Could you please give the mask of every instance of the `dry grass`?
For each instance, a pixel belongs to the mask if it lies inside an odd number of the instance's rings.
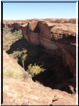
[[[8,67],[7,69],[3,71],[3,76],[4,78],[8,78],[21,79],[24,81],[32,78],[30,76],[27,72],[23,71],[22,71],[18,69]]]
[[[22,73],[24,73],[19,70],[12,68],[8,68],[4,71],[3,72],[3,77],[9,77],[16,78],[17,79],[22,78]]]

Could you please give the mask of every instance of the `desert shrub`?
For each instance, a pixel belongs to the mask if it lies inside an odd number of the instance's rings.
[[[12,59],[14,57],[13,54],[9,54],[9,55]]]
[[[27,53],[27,50],[23,50],[21,51],[13,51],[13,53],[8,55],[11,56],[9,57],[16,59],[18,61],[19,56],[20,57],[24,57],[27,56],[26,51]],[[25,55],[26,56],[24,56],[24,55]]]
[[[4,28],[3,31],[3,36],[4,36],[9,33],[11,32],[11,28]]]
[[[31,79],[31,76],[25,71],[20,70],[16,68],[17,69],[10,67],[6,69],[3,71],[3,77],[6,78],[10,78],[21,79],[26,80]]]
[[[32,64],[29,65],[27,70],[30,75],[31,73],[32,78],[33,77],[41,73],[42,72],[46,71],[45,70],[45,69],[40,67],[43,65],[38,66],[37,64],[36,66],[36,62],[32,67]]]
[[[17,38],[17,36],[14,36],[12,40],[16,40]]]
[[[13,53],[8,55],[10,56],[10,57],[15,59],[18,63],[19,60],[21,62],[24,69],[25,71],[24,65],[25,59],[26,61],[27,53],[26,55],[27,51],[28,50],[23,50],[21,51],[13,51]]]
[[[22,51],[13,51],[14,55],[14,59],[16,57],[20,57],[22,55]]]
[[[21,30],[17,31],[16,29],[14,33],[16,36],[13,37],[13,40],[20,39],[23,37],[22,32]]]
[[[22,32],[23,31],[19,30],[16,36],[18,36],[18,39],[20,39],[24,36],[22,36]]]
[[[7,77],[18,78],[16,79],[21,78],[22,72],[19,70],[11,68],[7,68],[4,72],[3,70],[3,77]]]

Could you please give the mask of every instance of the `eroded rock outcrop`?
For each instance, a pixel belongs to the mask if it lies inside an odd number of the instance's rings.
[[[63,63],[65,67],[68,66],[70,67],[70,70],[74,77],[76,73],[76,35],[75,28],[73,31],[69,29],[69,30],[62,29],[64,30],[57,28],[57,26],[55,25],[49,25],[50,21],[48,20],[47,19],[45,23],[42,19],[42,21],[35,20],[31,20],[27,22],[26,23],[21,25],[19,22],[17,23],[12,24],[12,28],[13,27],[19,30],[20,29],[22,30],[24,38],[29,42],[33,43],[34,44],[38,44],[36,45],[40,44],[46,48],[46,49],[51,51],[53,55],[53,51],[55,51],[59,50],[60,47],[61,51],[59,51],[62,56]],[[72,23],[72,27],[74,23],[75,25],[76,20],[75,22],[75,19],[71,19],[69,20],[63,20],[65,21],[60,20],[54,20],[54,23],[55,21],[57,25],[58,25],[57,23],[60,23],[62,21],[62,23],[68,23]],[[66,24],[66,28],[68,27],[67,24]],[[4,24],[3,26],[5,27],[6,25]],[[53,22],[52,19],[51,21]],[[7,26],[9,26],[8,24]]]
[[[3,77],[11,77],[12,76],[16,78],[22,78],[23,73],[25,72],[23,68],[19,65],[18,64],[16,60],[12,58],[10,58],[10,57],[3,49]],[[14,63],[15,63],[15,64],[14,65]]]
[[[76,105],[76,93],[75,95],[76,89],[76,79],[74,78],[72,78],[66,81],[61,82],[63,83],[59,83],[52,88],[46,87],[40,84],[41,83],[33,82],[30,77],[30,80],[28,80],[29,75],[28,74],[26,80],[23,80],[22,77],[17,79],[5,77],[3,79],[3,105]],[[22,30],[24,38],[29,42],[30,42],[37,45],[40,44],[46,48],[44,50],[48,53],[52,55],[55,55],[61,58],[62,56],[62,60],[65,67],[69,66],[70,68],[70,70],[74,77],[76,70],[76,34],[75,30],[71,31],[72,30],[66,30],[57,28],[57,26],[55,25],[50,24],[48,19],[45,23],[44,20],[38,21],[40,20],[29,20],[27,21],[20,22],[18,21],[10,23],[12,22],[10,22],[3,25],[5,28],[10,27],[16,28],[18,30]],[[19,75],[19,71],[20,69],[22,76],[24,72],[24,71],[22,67],[19,66],[15,60],[11,58],[3,51],[3,71],[5,71],[9,68],[10,69],[14,69]],[[75,21],[74,20],[70,21],[66,20],[66,22],[62,20],[61,21],[58,21],[56,20],[54,21],[57,25],[57,23],[61,23],[63,21],[62,23],[72,23],[72,26],[75,25]],[[50,78],[49,82],[51,82],[53,80]],[[60,72],[56,71],[56,72],[59,75]],[[57,67],[57,64],[55,64],[53,65]],[[59,60],[58,64],[60,62]],[[57,59],[56,61],[58,61]],[[64,80],[64,78],[62,79]],[[59,71],[59,68],[58,69]],[[61,76],[60,77],[61,79]],[[72,94],[69,94],[70,93]]]
[[[64,91],[59,91],[67,84],[62,84],[62,86],[57,85],[55,88],[57,87],[58,89],[58,86],[60,90],[52,89],[48,87],[45,87],[41,84],[37,82],[33,82],[30,77],[28,81],[28,74],[25,80],[24,80],[21,78],[18,79],[10,77],[3,77],[3,104],[1,105],[52,105],[50,104],[55,105],[67,105],[65,104],[70,105],[76,105],[76,94],[68,94],[68,93]],[[9,57],[7,53],[4,50],[3,53],[3,71],[5,71],[9,68],[10,70],[15,69],[15,70],[19,75],[19,72],[20,70],[22,75],[22,72],[24,72],[23,68],[17,64],[16,60],[13,59]],[[65,83],[70,83],[70,86],[72,81],[72,83],[73,87],[75,82],[71,80],[73,79],[70,80]],[[74,93],[72,88],[71,88],[73,93]],[[73,80],[75,80],[74,78]]]
[[[27,104],[30,105],[51,105],[49,104],[56,105],[76,105],[76,94],[69,94],[63,91],[62,93],[62,91],[53,89],[52,91],[52,89],[48,87],[44,87],[44,86],[38,83],[31,81],[23,81],[18,79],[16,82],[16,79],[8,78],[4,78],[3,81],[3,105],[8,104],[8,105],[13,104],[24,105],[22,104],[27,105]]]

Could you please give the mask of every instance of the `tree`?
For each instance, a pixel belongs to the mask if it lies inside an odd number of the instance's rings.
[[[27,55],[25,51],[23,51],[23,54],[21,58],[23,67],[25,71],[24,65],[24,61],[26,60]]]

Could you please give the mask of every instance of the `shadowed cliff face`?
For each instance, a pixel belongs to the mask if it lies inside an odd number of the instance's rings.
[[[3,105],[23,105],[21,104],[28,105],[26,104],[31,105],[51,105],[66,105],[66,103],[70,103],[70,105],[75,105],[76,100],[76,96],[75,92],[76,92],[75,78],[70,77],[68,70],[68,68],[66,71],[62,64],[61,59],[57,58],[58,57],[51,56],[45,52],[40,52],[43,54],[39,54],[40,50],[38,49],[37,45],[36,44],[34,48],[30,42],[31,45],[31,49],[29,45],[27,48],[32,50],[28,50],[29,53],[28,54],[27,56],[31,53],[33,53],[33,49],[35,52],[36,46],[37,48],[38,54],[33,60],[35,61],[36,58],[37,62],[34,62],[38,64],[38,62],[43,62],[43,66],[46,67],[47,71],[43,72],[36,76],[37,81],[41,82],[42,80],[43,84],[37,83],[39,82],[33,82],[35,81],[31,80],[30,75],[24,71],[22,67],[19,66],[15,59],[10,58],[8,54],[4,51],[3,52],[3,70],[4,72],[8,72],[7,69],[9,69],[16,73],[15,76],[17,75],[22,76],[15,79],[10,75],[10,77],[6,77],[6,75],[4,76],[3,81]],[[13,50],[18,51],[14,49],[17,49],[19,47],[23,48],[24,47],[28,46],[29,41],[28,43],[25,39],[20,39],[20,40],[11,45],[12,46],[15,48],[11,51],[13,52]],[[23,46],[23,43],[24,41],[27,42],[25,46],[25,42]],[[28,56],[27,58],[27,62],[26,63],[28,62]],[[31,62],[32,58],[32,56],[30,59]],[[42,55],[42,58],[40,58],[41,56]],[[21,73],[18,72],[20,71]],[[35,79],[34,77],[33,79]],[[43,85],[44,83],[44,87]],[[16,46],[17,44],[17,47]],[[69,94],[70,93],[72,94]]]
[[[46,48],[46,52],[48,50],[50,50],[47,52],[50,53],[49,51],[52,51],[51,52],[51,56],[52,55],[54,50],[59,50],[59,48],[62,50],[57,52],[60,53],[62,56],[63,63],[65,67],[69,66],[71,72],[74,77],[76,73],[76,45],[75,47],[76,43],[76,36],[75,32],[74,32],[67,30],[63,30],[58,28],[54,28],[55,26],[47,24],[43,21],[38,21],[32,20],[34,21],[29,21],[28,23],[21,25],[19,23],[9,24],[11,25],[7,24],[8,25],[4,24],[4,28],[5,26],[12,27],[13,27],[19,30],[21,29],[24,37],[27,41],[37,45],[40,44]],[[74,21],[72,20],[68,22],[73,22],[74,24]]]

